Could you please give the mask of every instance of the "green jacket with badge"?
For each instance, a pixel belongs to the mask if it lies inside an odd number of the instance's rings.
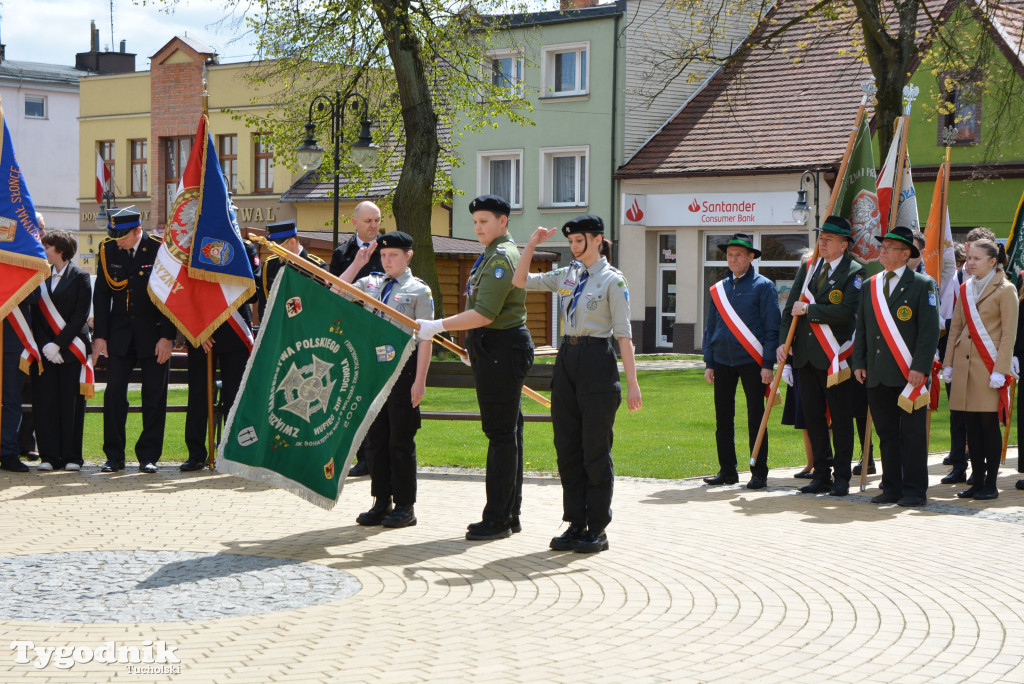
[[[895,326],[912,356],[910,369],[929,376],[939,339],[939,317],[935,284],[931,278],[907,268],[892,288],[888,303]],[[901,388],[906,385],[906,380],[884,337],[872,304],[870,283],[865,281],[859,309],[854,350],[851,365],[854,370],[867,369],[866,386],[871,387],[884,386]],[[873,277],[880,288],[884,285],[884,271]]]
[[[509,235],[505,234],[493,240],[485,249],[471,273],[467,287],[466,310],[473,309],[493,322],[486,329],[509,329],[524,325],[526,321],[526,290],[512,285],[512,277],[519,260],[519,252],[515,243]]]
[[[861,297],[864,269],[847,252],[820,289],[810,288],[816,303],[809,307],[807,314],[799,316],[791,350],[794,369],[809,365],[820,370],[826,370],[830,367],[828,358],[809,323],[828,324],[840,345],[851,339],[855,329],[855,319]],[[788,334],[792,318],[792,307],[799,299],[807,274],[808,265],[805,261],[799,268],[782,315],[779,338],[781,344]]]

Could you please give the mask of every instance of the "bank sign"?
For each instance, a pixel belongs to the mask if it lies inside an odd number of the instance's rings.
[[[696,227],[724,227],[802,225],[795,220],[792,212],[797,193],[790,191],[776,192],[724,193],[707,193],[623,195],[622,223],[647,226]]]

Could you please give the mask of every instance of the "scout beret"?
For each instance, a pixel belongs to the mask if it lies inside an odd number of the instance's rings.
[[[595,215],[585,214],[576,217],[566,222],[562,228],[562,234],[567,237],[571,234],[576,233],[587,233],[604,234],[604,228],[603,220]]]
[[[121,208],[110,208],[108,216],[108,234],[111,238],[118,239],[124,237],[141,225],[141,214],[134,205]]]
[[[295,220],[285,220],[266,225],[266,239],[276,242],[280,242],[297,235],[297,228]]]
[[[753,253],[755,258],[759,258],[763,255],[761,251],[753,247],[752,238],[749,234],[741,233],[734,233],[726,243],[718,245],[719,250],[726,253],[729,246],[740,246],[745,248]]]
[[[830,216],[826,218],[821,230],[824,233],[830,233],[838,235],[852,241],[852,227],[850,223],[847,219],[837,216]]]
[[[905,244],[910,248],[910,258],[916,258],[920,257],[920,252],[913,240],[913,233],[911,229],[903,226],[896,226],[883,236],[875,236],[876,240],[881,243],[886,239],[896,240]]]
[[[510,205],[503,199],[495,195],[482,195],[471,201],[469,205],[470,214],[480,211],[486,210],[498,215],[509,216],[511,211]]]
[[[395,248],[405,250],[411,250],[413,247],[413,238],[405,232],[399,231],[394,231],[390,233],[379,235],[377,238],[378,248]]]

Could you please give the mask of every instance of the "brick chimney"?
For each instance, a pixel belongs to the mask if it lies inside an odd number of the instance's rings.
[[[599,4],[599,0],[560,0],[560,10],[563,11],[593,7],[597,6]]]

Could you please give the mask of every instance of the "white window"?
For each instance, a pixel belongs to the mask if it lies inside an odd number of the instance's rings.
[[[586,206],[588,202],[588,186],[589,146],[575,147],[541,148],[541,205],[556,207],[563,206]]]
[[[478,194],[494,194],[506,200],[513,209],[520,209],[522,205],[522,165],[523,150],[503,150],[483,152],[478,152]]]
[[[589,90],[589,42],[582,43],[548,46],[543,48],[542,61],[544,91],[542,96],[549,97],[586,95]]]
[[[523,74],[524,64],[522,56],[514,52],[494,52],[489,55],[488,73],[491,84],[497,88],[508,90],[508,98],[520,98],[523,94]]]
[[[41,96],[25,96],[25,118],[46,119],[46,98]]]

